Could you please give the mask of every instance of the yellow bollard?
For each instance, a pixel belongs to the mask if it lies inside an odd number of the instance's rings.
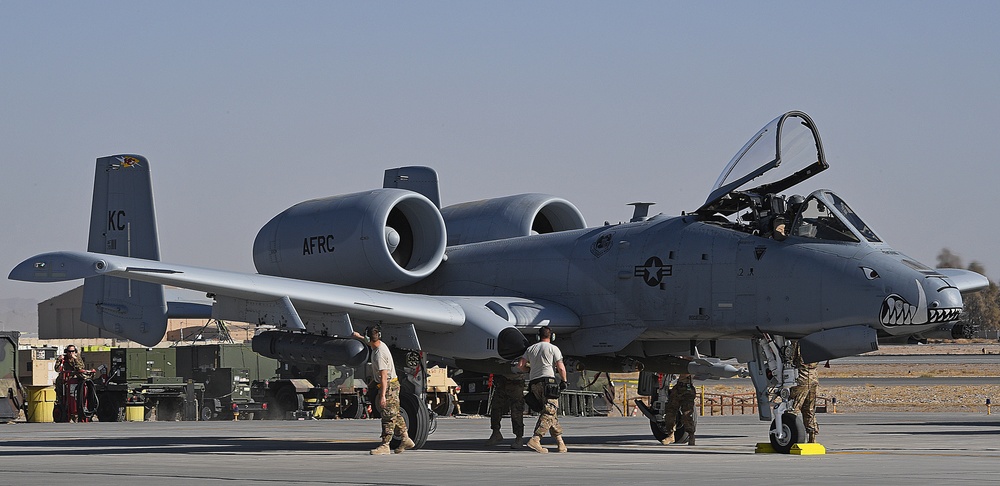
[[[145,407],[144,403],[140,402],[126,402],[126,422],[140,422],[144,421],[145,411]]]
[[[628,407],[627,388],[627,384],[626,382],[623,386],[623,405],[622,410],[623,416],[627,417],[630,416],[628,412]]]
[[[986,402],[987,415],[991,415],[991,399],[987,397]]]
[[[704,416],[705,414],[705,385],[701,385],[700,404],[700,413],[699,411],[700,416]]]
[[[26,417],[27,421],[33,423],[45,423],[54,422],[54,407],[56,399],[56,391],[54,386],[28,386],[28,391]]]

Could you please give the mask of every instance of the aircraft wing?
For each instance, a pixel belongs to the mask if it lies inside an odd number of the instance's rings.
[[[990,285],[988,278],[978,273],[969,270],[950,268],[939,268],[934,270],[944,275],[959,289],[962,294],[972,293],[977,292],[986,288]]]
[[[54,282],[102,276],[175,286],[204,292],[214,299],[213,316],[218,318],[276,325],[290,329],[305,329],[302,316],[315,316],[350,323],[350,320],[375,321],[385,324],[412,325],[415,331],[434,334],[424,336],[423,348],[435,354],[472,359],[503,358],[523,350],[526,341],[518,329],[546,325],[574,328],[579,327],[579,319],[571,310],[551,302],[509,297],[456,297],[398,293],[254,274],[215,270],[143,259],[87,252],[51,252],[29,258],[15,267],[9,275],[9,279],[37,282]],[[103,313],[126,315],[131,311],[118,303],[104,305]],[[129,330],[119,326],[112,331],[129,337]],[[141,326],[148,326],[147,319],[142,317]],[[488,343],[481,347],[472,344],[479,342]],[[256,316],[257,321],[247,319],[248,315]]]
[[[395,323],[412,322],[421,329],[433,332],[442,332],[462,326],[466,317],[461,307],[447,300],[428,296],[395,293],[276,277],[208,269],[141,259],[85,252],[54,252],[36,256],[21,263],[12,270],[9,279],[38,282],[53,282],[105,275],[202,291],[211,294],[259,302],[271,302],[287,297],[303,309],[333,312],[347,312],[360,319]]]

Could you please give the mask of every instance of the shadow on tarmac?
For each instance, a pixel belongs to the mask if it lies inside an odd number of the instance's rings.
[[[378,445],[374,431],[371,441],[313,440],[300,438],[283,440],[214,436],[192,437],[144,436],[117,438],[101,438],[41,439],[4,442],[6,456],[32,457],[66,453],[83,456],[142,454],[269,453],[284,451],[293,451],[297,453],[367,452]],[[580,453],[592,452],[633,454],[642,453],[713,453],[709,450],[694,450],[683,444],[665,446],[658,444],[650,435],[632,435],[610,436],[603,435],[583,436],[564,435],[566,442],[571,452]],[[534,453],[526,447],[516,450],[510,449],[509,445],[512,438],[506,438],[498,446],[485,446],[486,438],[466,439],[447,439],[435,440],[432,435],[421,450],[432,451],[467,452]],[[543,446],[554,451],[554,440],[547,436],[542,442]],[[699,436],[699,440],[712,441],[712,436]],[[628,443],[633,443],[637,447],[620,448]]]

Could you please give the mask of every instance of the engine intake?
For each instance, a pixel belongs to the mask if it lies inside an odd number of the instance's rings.
[[[413,284],[434,272],[443,259],[446,237],[444,222],[436,206],[425,197],[414,192],[398,189],[380,189],[371,191],[306,201],[292,206],[270,220],[258,233],[253,246],[253,256],[256,269],[261,274],[330,283],[389,290]]]
[[[533,233],[541,234],[586,228],[586,223],[581,213],[570,201],[544,194],[530,193],[456,204],[444,208],[440,211],[447,225],[448,245],[455,245],[496,240],[529,235]]]

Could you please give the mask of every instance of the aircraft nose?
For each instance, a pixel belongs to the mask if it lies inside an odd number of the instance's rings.
[[[936,276],[923,276],[909,281],[910,283],[903,282],[900,290],[887,296],[883,302],[880,314],[880,322],[886,327],[948,323],[957,320],[963,309],[962,299],[959,290],[942,277]]]
[[[963,300],[959,289],[943,278],[937,277],[927,277],[924,282],[925,292],[928,296],[929,300],[928,307],[929,317],[929,322],[934,323],[940,323],[956,321],[963,310]]]

